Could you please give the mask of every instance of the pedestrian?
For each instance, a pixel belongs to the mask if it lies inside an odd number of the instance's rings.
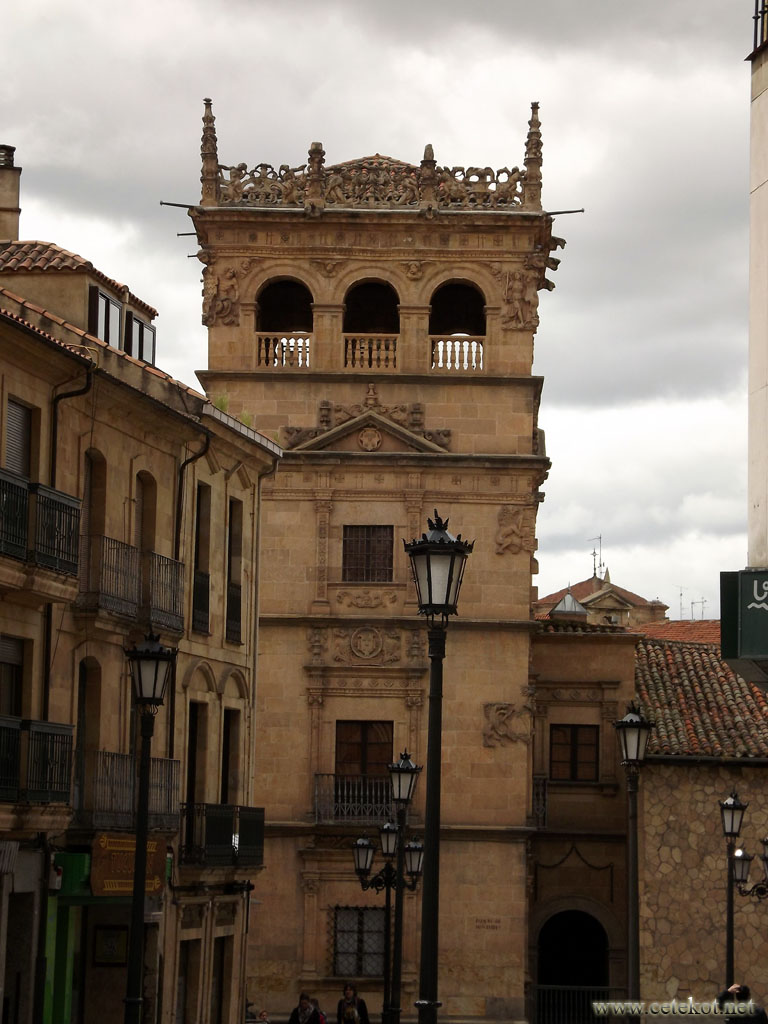
[[[337,1011],[337,1024],[369,1024],[369,1018],[366,1004],[364,998],[358,997],[355,985],[348,981],[344,984],[343,998],[339,1000]]]
[[[307,992],[301,992],[299,998],[299,1004],[292,1010],[289,1020],[289,1024],[320,1024],[320,1018],[317,1010],[312,1004],[311,998]]]
[[[316,1010],[318,1014],[319,1020],[319,1024],[327,1024],[327,1019],[325,1014],[320,1008],[319,1003],[319,999],[312,997],[310,1001],[312,1005]]]
[[[742,1013],[737,1010],[725,1018],[728,1024],[768,1024],[768,1016],[763,1008],[752,1000],[749,986],[740,984],[733,984],[718,995],[717,1001],[721,1009],[727,1013],[729,1002],[735,1009],[735,1004],[751,1004],[746,1008],[748,1012]]]

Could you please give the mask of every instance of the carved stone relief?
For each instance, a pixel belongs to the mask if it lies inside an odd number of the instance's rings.
[[[338,663],[347,664],[355,664],[357,659],[382,664],[389,664],[401,661],[401,638],[398,630],[383,630],[370,626],[353,629],[333,629],[333,660]]]
[[[392,591],[372,591],[367,589],[358,591],[343,590],[338,592],[336,599],[337,603],[347,607],[366,608],[377,608],[395,604],[398,596]]]
[[[496,554],[502,555],[508,552],[515,554],[520,552],[525,545],[524,537],[526,508],[510,505],[502,505],[497,516],[498,527],[495,537],[495,548]]]
[[[531,708],[527,705],[519,706],[509,703],[485,703],[483,707],[486,721],[483,726],[483,746],[491,747],[510,742],[522,742],[526,744],[531,743],[530,717],[516,723],[522,725],[521,729],[515,729],[515,719],[519,720],[522,715],[530,716]]]
[[[423,403],[402,404],[389,406],[380,403],[375,382],[369,382],[363,402],[350,405],[334,404],[327,400],[321,401],[318,406],[317,427],[311,428],[284,426],[282,431],[285,447],[293,448],[319,436],[331,429],[358,418],[368,411],[374,411],[378,415],[449,451],[451,443],[451,431],[447,429],[425,429]],[[380,434],[375,428],[365,428],[360,434],[358,440],[363,450],[377,450],[377,448],[365,448],[364,444],[373,443]]]
[[[376,451],[381,447],[382,441],[382,437],[381,433],[378,429],[371,427],[366,427],[358,434],[358,444],[363,451],[369,452]]]

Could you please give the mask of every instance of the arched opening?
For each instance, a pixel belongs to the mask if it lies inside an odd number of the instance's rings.
[[[343,328],[344,334],[386,334],[395,335],[399,334],[399,298],[394,288],[385,282],[367,281],[352,286],[346,295]]]
[[[376,281],[368,281],[354,285],[346,294],[343,327],[345,343],[345,366],[351,368],[374,369],[396,369],[396,351],[399,332],[399,298],[394,288],[387,283]]]
[[[84,474],[84,491],[81,518],[81,532],[87,536],[105,536],[107,476],[106,459],[97,449],[88,449],[85,455]]]
[[[94,803],[96,792],[104,774],[105,766],[99,763],[101,743],[102,677],[101,664],[95,659],[88,657],[80,661],[78,673],[77,716],[74,791],[75,808],[79,811],[97,811]]]
[[[429,324],[429,335],[467,335],[477,337],[483,337],[486,331],[485,308],[485,297],[475,286],[458,282],[449,282],[439,287],[432,297]]]
[[[147,471],[141,471],[136,475],[135,488],[134,531],[134,546],[143,553],[152,552],[155,547],[157,496],[157,485],[153,477]]]
[[[269,283],[263,288],[258,297],[256,317],[256,324],[259,366],[284,367],[308,367],[310,360],[310,346],[313,327],[312,294],[305,285],[295,280],[286,279]]]
[[[479,289],[472,285],[453,281],[441,285],[432,296],[429,323],[429,331],[432,349],[432,368],[459,371],[475,371],[483,369],[483,347],[486,330],[485,299]]]
[[[604,928],[595,917],[581,910],[567,910],[553,915],[543,926],[538,937],[538,954],[536,1024],[552,1024],[566,1019],[572,1024],[592,1024],[595,1018],[592,1009],[592,1001],[609,998],[608,938]]]
[[[304,284],[294,280],[280,280],[269,283],[263,288],[258,297],[257,318],[257,331],[264,333],[280,333],[284,334],[311,333],[313,328],[312,294]]]

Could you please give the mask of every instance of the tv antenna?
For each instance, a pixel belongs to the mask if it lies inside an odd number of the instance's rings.
[[[683,595],[684,591],[688,589],[679,583],[676,587],[679,591],[679,618],[681,621],[684,617],[683,612]]]
[[[593,543],[597,541],[598,545],[597,549],[593,549],[591,553],[593,560],[593,576],[598,576],[598,572],[604,568],[604,564],[602,560],[602,535],[598,535],[597,537],[589,538],[588,540]]]
[[[702,597],[699,601],[691,601],[691,620],[694,621],[694,605],[701,605],[701,619],[704,620],[704,609],[707,602],[706,598]]]

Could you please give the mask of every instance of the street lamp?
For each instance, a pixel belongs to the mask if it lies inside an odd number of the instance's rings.
[[[151,742],[154,730],[154,718],[163,700],[171,668],[177,654],[177,650],[164,647],[157,636],[149,634],[142,643],[125,652],[130,664],[134,690],[134,700],[141,720],[141,743],[139,767],[139,783],[136,816],[136,840],[134,862],[132,906],[126,984],[125,1011],[124,1018],[125,1024],[140,1024],[143,1000],[144,910],[146,884],[149,778]]]
[[[414,765],[407,751],[400,755],[400,760],[388,766],[392,787],[392,798],[396,808],[397,823],[389,821],[380,827],[380,841],[385,863],[377,874],[369,879],[376,848],[371,839],[359,838],[353,846],[355,870],[363,890],[373,889],[377,892],[385,891],[385,906],[383,1024],[399,1024],[402,963],[403,896],[405,889],[415,890],[422,871],[423,845],[415,840],[405,843],[407,812],[422,767]],[[391,942],[391,891],[395,890],[394,943]],[[397,861],[393,867],[392,858]],[[390,948],[392,957],[390,966]]]
[[[417,1003],[419,1024],[436,1024],[438,1002],[439,854],[440,828],[442,703],[443,660],[445,655],[445,635],[449,616],[457,614],[458,597],[467,560],[475,545],[447,532],[448,519],[443,523],[436,510],[434,522],[428,519],[429,532],[403,546],[409,557],[418,600],[419,612],[427,617],[430,666],[427,769],[425,808],[425,843],[419,995]]]
[[[726,940],[725,986],[727,990],[734,982],[734,904],[733,895],[735,882],[734,855],[735,840],[739,837],[745,812],[748,804],[741,802],[735,790],[723,801],[719,802],[723,835],[726,841],[727,859],[726,904]]]
[[[639,1000],[640,994],[639,910],[637,802],[639,769],[644,760],[649,737],[654,723],[645,719],[638,705],[633,701],[628,707],[624,718],[613,723],[620,746],[621,761],[626,773],[628,801],[628,859],[627,914],[627,995],[630,1000]]]

